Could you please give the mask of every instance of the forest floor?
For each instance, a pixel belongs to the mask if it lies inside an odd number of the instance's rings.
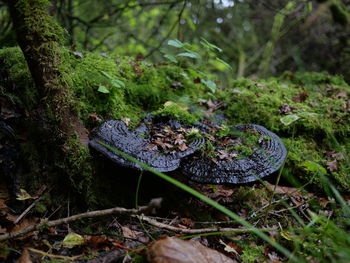
[[[36,144],[23,147],[26,164],[40,163],[26,174],[28,183],[17,198],[21,208],[16,215],[8,206],[9,194],[2,180],[0,191],[0,262],[147,262],[185,262],[186,258],[193,262],[314,262],[350,262],[349,180],[350,86],[340,77],[333,77],[323,73],[287,73],[279,78],[255,81],[247,79],[232,80],[228,87],[222,88],[198,69],[180,67],[173,63],[152,64],[129,58],[115,58],[86,53],[77,56],[66,50],[67,54],[67,81],[78,100],[76,107],[87,128],[91,130],[104,120],[121,119],[135,126],[147,112],[167,112],[167,106],[176,104],[182,111],[178,117],[192,115],[187,110],[209,116],[224,115],[229,121],[227,125],[254,123],[265,127],[280,136],[288,151],[288,156],[283,167],[264,181],[239,185],[193,183],[176,171],[168,174],[191,188],[182,187],[186,192],[151,173],[141,173],[121,168],[98,155],[91,155],[91,161],[100,164],[98,176],[64,177],[60,173],[59,164],[51,164]],[[36,95],[23,56],[18,48],[0,50],[0,59],[4,61],[5,83],[9,90],[0,90],[2,96],[18,103],[19,115],[15,110],[9,119],[27,115],[33,107]],[[79,191],[86,186],[95,203],[96,211],[84,212],[91,200],[83,199],[82,206],[78,206],[72,190]],[[19,125],[19,138],[24,146],[29,135],[23,125]],[[59,173],[59,180],[42,184],[49,171]],[[153,147],[166,147],[163,134]],[[225,151],[213,159],[235,157]],[[180,143],[177,147],[184,149],[187,145]],[[184,139],[177,136],[171,143]],[[190,243],[179,240],[191,239]],[[55,169],[45,170],[50,165]],[[169,239],[164,236],[178,237]]]
[[[41,218],[36,216],[32,209],[42,197],[44,192],[37,196],[22,195],[22,200],[28,205],[25,213],[14,215],[6,205],[8,194],[5,188],[0,188],[0,197],[1,235],[18,231],[23,233],[0,243],[0,262],[144,262],[147,257],[152,262],[188,262],[184,259],[193,259],[189,262],[243,262],[284,262],[287,258],[267,242],[260,239],[249,228],[243,227],[230,219],[227,215],[219,212],[195,198],[175,190],[168,196],[151,200],[149,205],[138,210],[117,208],[113,211],[99,210],[77,215],[75,219],[70,217],[49,221],[62,206],[46,208],[54,213]],[[243,219],[251,223],[257,229],[267,234],[270,239],[290,248],[290,243],[299,241],[301,245],[315,249],[322,238],[319,233],[313,233],[310,228],[315,224],[320,224],[319,228],[328,228],[322,223],[321,214],[328,220],[335,217],[341,209],[334,199],[329,198],[291,187],[276,186],[264,180],[263,184],[244,186],[202,185],[193,183],[189,185],[201,193],[224,205]],[[190,238],[194,242],[199,242],[205,246],[182,243],[178,240]],[[313,255],[309,255],[308,262],[321,262]],[[41,226],[27,233],[25,232],[34,225]],[[343,196],[345,202],[350,203],[350,195]],[[165,236],[176,236],[180,239],[165,239]],[[327,257],[327,252],[319,248],[321,254]],[[309,227],[311,232],[307,233],[305,225]],[[328,233],[332,235],[340,235],[343,233]],[[317,210],[317,216],[313,211]]]

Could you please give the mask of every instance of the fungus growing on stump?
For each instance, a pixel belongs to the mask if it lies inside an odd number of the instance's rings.
[[[204,143],[204,138],[196,139],[187,145],[185,150],[174,150],[168,153],[162,153],[157,148],[152,146],[152,138],[150,135],[152,127],[155,123],[146,124],[146,123],[141,124],[137,129],[130,131],[123,120],[110,120],[105,122],[98,128],[91,133],[90,138],[90,146],[100,152],[108,158],[119,165],[141,170],[143,169],[137,164],[126,159],[102,145],[99,142],[105,143],[119,150],[158,171],[163,172],[167,172],[175,170],[179,168],[181,159],[193,153],[201,147]],[[177,121],[169,121],[164,123],[158,123],[158,125],[175,129],[177,124],[181,126]]]
[[[100,142],[107,144],[133,157],[139,161],[148,165],[152,168],[161,172],[169,172],[179,168],[191,180],[201,183],[214,183],[218,184],[227,183],[235,184],[252,182],[266,176],[278,170],[285,160],[287,152],[280,138],[272,132],[261,126],[252,124],[238,125],[229,128],[229,133],[241,135],[213,136],[212,131],[218,131],[209,126],[200,124],[193,124],[193,126],[183,126],[176,120],[157,120],[151,117],[148,121],[144,121],[137,129],[129,130],[123,120],[108,120],[90,134],[90,146],[101,153],[114,162],[122,166],[143,170],[139,165],[126,159],[102,145]],[[256,135],[256,143],[249,151],[247,156],[241,155],[233,150],[228,152],[236,146],[245,147],[243,140],[248,133]],[[204,144],[214,140],[218,146],[212,149],[211,157],[207,155]],[[186,136],[191,129],[198,129],[198,136],[192,139]],[[222,144],[220,140],[230,141]],[[220,149],[228,146],[232,148]]]
[[[204,156],[199,158],[195,158],[192,156],[182,161],[181,168],[182,172],[190,178],[191,180],[202,183],[213,183],[217,184],[228,183],[236,184],[252,182],[269,175],[279,169],[286,158],[287,152],[280,138],[275,134],[261,126],[252,124],[248,124],[233,126],[233,130],[240,131],[252,130],[266,138],[261,140],[260,147],[253,152],[250,156],[239,160],[217,160],[215,162]]]

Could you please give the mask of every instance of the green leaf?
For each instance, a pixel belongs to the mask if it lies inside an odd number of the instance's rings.
[[[311,161],[305,161],[301,164],[307,171],[314,172],[319,172],[323,174],[327,174],[327,170],[322,166],[315,162]]]
[[[110,80],[110,84],[114,87],[118,88],[125,87],[125,86],[124,82],[112,76],[108,73],[104,71],[100,71],[102,74]],[[109,93],[109,90],[105,87],[104,86],[100,86],[98,91],[104,93]],[[101,87],[101,91],[100,89]]]
[[[101,70],[100,72],[106,77],[110,79],[113,79],[113,77],[109,74],[106,72]]]
[[[228,64],[228,63],[221,59],[217,57],[216,60],[218,61],[227,67],[231,69],[233,68]]]
[[[300,117],[296,115],[288,115],[286,116],[285,116],[281,118],[280,119],[281,123],[285,125],[286,126],[290,125],[291,124],[299,119],[300,119]]]
[[[17,193],[17,198],[16,198],[17,200],[22,201],[27,200],[32,198],[33,197],[29,194],[27,192],[25,189],[20,189],[20,191],[21,192]]]
[[[215,50],[219,52],[222,52],[222,49],[211,43],[204,38],[200,38],[203,40],[200,43],[205,47],[210,50],[215,51]]]
[[[104,93],[105,94],[110,93],[110,92],[106,86],[100,85],[98,88],[98,92]]]
[[[319,114],[311,112],[302,112],[297,114],[299,115],[297,116],[304,117],[318,117]]]
[[[125,87],[125,85],[123,81],[116,79],[112,79],[114,80],[110,80],[112,81],[110,82],[113,87],[120,88]]]
[[[197,59],[200,59],[201,57],[198,53],[194,52],[183,52],[185,53],[180,53],[175,56],[179,56],[186,57]]]
[[[67,234],[62,242],[63,247],[72,248],[75,246],[82,245],[85,241],[83,237],[77,234],[73,233],[68,233],[70,234]]]
[[[203,80],[202,78],[201,82],[206,86],[207,86],[212,93],[216,93],[215,92],[217,88],[215,82],[214,82],[211,80]]]
[[[182,48],[184,45],[182,42],[177,39],[173,39],[175,40],[170,40],[166,43],[170,46],[172,46],[178,48]]]
[[[167,53],[166,54],[162,55],[170,61],[174,63],[177,63],[178,62],[175,56],[171,54]]]

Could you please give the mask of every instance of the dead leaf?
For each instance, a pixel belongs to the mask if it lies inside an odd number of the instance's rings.
[[[88,115],[89,117],[93,122],[100,123],[102,122],[102,119],[95,113],[91,113]]]
[[[177,134],[175,137],[175,139],[174,144],[176,145],[180,145],[186,142],[185,137],[184,139],[184,135],[180,134]]]
[[[335,98],[347,98],[347,94],[346,90],[341,90],[336,96],[335,94]]]
[[[330,203],[334,203],[334,200],[327,199],[322,197],[321,196],[318,200],[320,205],[322,205],[320,206],[324,208]]]
[[[178,147],[180,151],[186,151],[188,148],[188,146],[184,143],[178,146]]]
[[[215,109],[217,105],[214,103],[213,102],[210,98],[206,103],[208,108],[209,109],[214,110]]]
[[[294,96],[292,100],[295,102],[303,102],[309,97],[309,93],[306,91],[301,91],[300,93]]]
[[[344,103],[343,107],[345,109],[343,110],[350,111],[350,100],[348,100]]]
[[[149,262],[156,263],[201,263],[205,262],[218,263],[233,263],[238,262],[231,259],[219,252],[215,250],[206,247],[196,241],[190,240],[186,241],[179,239],[175,237],[167,237],[154,242],[153,242],[147,250],[147,258]]]
[[[295,192],[299,192],[299,189],[291,187],[287,187],[279,186],[274,185],[266,181],[264,181],[265,185],[267,186],[268,190],[273,191],[277,194],[293,194]]]
[[[16,199],[21,201],[29,199],[30,199],[34,198],[29,194],[27,193],[25,189],[20,189],[20,191],[21,192],[17,193],[17,197]]]
[[[16,263],[30,263],[32,262],[30,254],[27,248],[24,248],[22,251],[22,252],[21,256],[17,259]]]
[[[201,83],[201,80],[198,76],[197,78],[192,81],[197,84],[197,83]]]
[[[223,245],[224,245],[224,249],[226,252],[233,253],[236,255],[240,255],[239,254],[234,247],[228,244],[227,244],[221,240],[219,240],[219,243]],[[234,244],[231,242],[230,242],[230,243]]]
[[[139,64],[135,63],[136,64],[133,64],[134,71],[137,76],[138,74],[138,76],[143,74],[143,71],[140,69]]]
[[[281,263],[282,261],[280,257],[274,252],[272,252],[268,254],[269,259],[272,260],[269,262],[274,263]]]
[[[143,55],[140,53],[139,53],[135,56],[135,60],[138,61],[144,60],[143,59]]]
[[[265,84],[257,83],[256,86],[260,88],[264,88],[266,85]]]
[[[339,164],[337,160],[333,160],[333,161],[326,162],[327,169],[332,172],[334,172],[338,170],[339,166]]]
[[[137,240],[143,243],[148,243],[149,241],[149,239],[143,232],[130,229],[130,228],[124,226],[120,227],[122,228],[123,235],[125,238],[129,238],[132,239]]]
[[[113,240],[107,238],[103,236],[84,236],[86,246],[90,248],[95,249],[106,247],[108,247]]]
[[[344,153],[340,152],[336,153],[338,152],[333,151],[329,151],[327,152],[326,153],[326,157],[330,159],[341,160],[345,159]]]
[[[5,203],[5,200],[4,199],[0,199],[0,209],[5,208],[7,207]]]
[[[286,103],[283,103],[279,108],[279,113],[282,114],[287,114],[292,113],[292,112],[295,108],[290,106]]]
[[[233,89],[232,92],[232,93],[236,94],[240,94],[243,92],[237,89]]]
[[[225,150],[218,150],[219,155],[218,156],[221,160],[224,159],[228,159],[230,157],[228,152]]]
[[[185,225],[191,228],[193,228],[195,226],[195,222],[189,218],[181,218],[181,222]]]

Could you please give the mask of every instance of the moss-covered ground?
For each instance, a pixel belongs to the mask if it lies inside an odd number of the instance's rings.
[[[320,188],[320,176],[326,174],[339,189],[350,191],[350,167],[349,163],[350,141],[350,87],[341,77],[329,75],[325,73],[306,73],[302,74],[286,73],[282,77],[255,81],[248,79],[235,79],[227,88],[218,89],[214,94],[198,80],[198,75],[190,68],[182,68],[172,63],[154,64],[112,54],[107,56],[98,54],[73,52],[64,49],[65,67],[64,78],[78,99],[73,102],[81,118],[90,129],[97,125],[96,119],[127,119],[136,124],[147,112],[154,111],[158,114],[171,115],[189,122],[202,115],[213,115],[212,109],[203,102],[209,101],[222,105],[213,114],[223,114],[227,119],[229,124],[239,124],[252,123],[262,125],[274,132],[282,138],[289,152],[282,174],[284,179],[302,184],[308,184]],[[18,48],[0,49],[0,60],[4,65],[1,71],[0,92],[24,111],[30,111],[36,102],[36,93],[23,57]],[[172,102],[178,103],[181,107],[175,106]],[[191,114],[185,111],[191,109]]]

